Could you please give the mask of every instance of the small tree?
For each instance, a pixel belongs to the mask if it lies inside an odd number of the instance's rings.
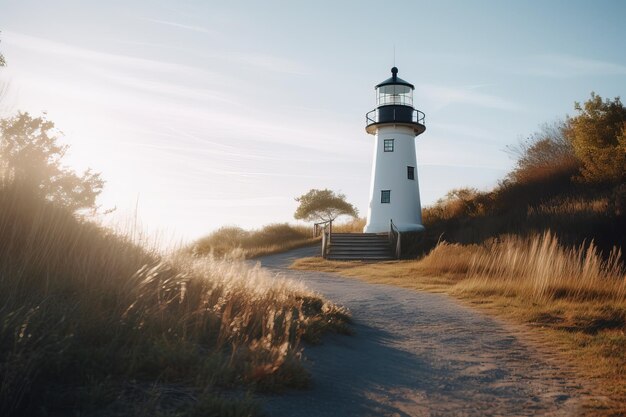
[[[569,120],[569,127],[565,132],[573,147],[576,155],[582,163],[581,174],[581,180],[588,182],[611,182],[620,181],[626,178],[626,110],[618,96],[612,100],[604,100],[598,95],[591,93],[591,98],[582,104],[576,103],[575,108],[579,114]]]
[[[69,146],[57,144],[59,132],[54,129],[54,123],[42,117],[33,118],[27,113],[20,112],[17,116],[0,120],[0,178],[9,179],[25,189],[35,193],[42,197],[65,207],[72,211],[95,208],[96,198],[102,190],[104,183],[99,174],[88,170],[81,174],[61,165],[61,161]]]
[[[352,217],[358,217],[358,210],[351,204],[347,202],[344,194],[336,194],[332,191],[327,189],[322,190],[312,189],[308,192],[294,200],[300,203],[294,215],[295,219],[310,221],[320,220],[321,221],[330,221],[334,220],[341,215],[348,215]]]

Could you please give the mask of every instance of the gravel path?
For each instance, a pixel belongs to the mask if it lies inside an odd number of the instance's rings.
[[[590,395],[576,384],[573,378],[519,339],[511,327],[461,304],[447,295],[418,292],[391,286],[372,284],[332,274],[286,269],[295,258],[317,255],[316,248],[303,248],[283,254],[264,257],[260,261],[264,267],[294,279],[304,281],[306,285],[330,299],[349,308],[354,318],[355,336],[333,335],[325,338],[323,345],[306,347],[304,352],[313,378],[312,389],[263,398],[268,416],[282,417],[367,416],[570,416],[578,414],[581,396]]]

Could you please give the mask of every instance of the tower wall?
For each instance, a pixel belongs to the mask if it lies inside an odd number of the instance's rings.
[[[425,229],[422,225],[417,166],[415,147],[415,135],[413,129],[407,127],[390,124],[379,126],[375,135],[372,172],[370,187],[370,200],[366,225],[364,229],[365,233],[379,233],[388,232],[390,227],[390,219],[402,231],[420,231]],[[390,190],[390,203],[381,203],[381,194],[383,190]],[[392,152],[385,152],[385,139],[393,139],[394,148]],[[408,179],[408,166],[413,167],[414,179]]]

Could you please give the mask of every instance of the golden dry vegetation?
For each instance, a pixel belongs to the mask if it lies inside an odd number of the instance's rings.
[[[318,243],[320,239],[313,237],[312,228],[300,225],[293,225],[286,223],[269,224],[257,230],[245,230],[237,226],[225,226],[218,229],[207,236],[198,240],[184,250],[194,256],[199,257],[210,255],[216,258],[243,258],[248,259],[281,252]]]
[[[242,259],[251,259],[267,255],[284,252],[293,249],[318,244],[321,237],[313,237],[313,228],[302,225],[294,225],[286,223],[269,224],[257,230],[246,230],[236,226],[225,226],[198,240],[183,251],[191,254],[195,257],[211,256],[215,258]],[[361,233],[365,224],[365,218],[358,218],[333,224],[333,232],[346,233],[350,232]]]
[[[212,258],[196,258],[180,253],[170,256],[162,256],[104,228],[78,218],[67,210],[28,193],[8,181],[0,185],[0,415],[192,416],[207,415],[249,416],[259,414],[258,406],[245,392],[307,386],[308,376],[300,362],[301,342],[305,340],[315,342],[324,331],[345,331],[348,318],[345,311],[298,285],[242,263]]]

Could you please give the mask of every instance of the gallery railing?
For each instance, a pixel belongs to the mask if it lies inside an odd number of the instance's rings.
[[[399,110],[394,108],[392,109],[385,109],[382,113],[385,116],[381,117],[381,112],[378,108],[371,111],[366,114],[366,126],[378,123],[396,122],[399,123],[416,123],[424,125],[425,123],[425,114],[417,109],[408,110],[409,114],[407,114],[407,108],[405,107]]]

